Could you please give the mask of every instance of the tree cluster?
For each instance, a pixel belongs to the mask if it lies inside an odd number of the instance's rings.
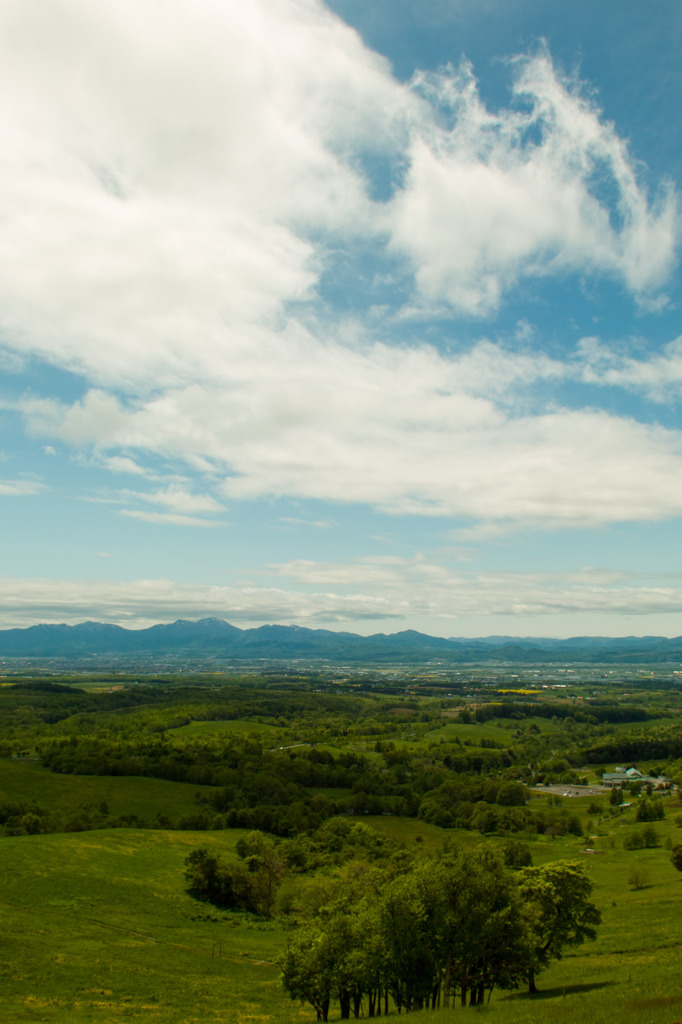
[[[644,798],[638,804],[635,815],[636,821],[652,821],[661,820],[665,817],[664,804],[660,797]]]
[[[660,846],[661,841],[658,832],[653,824],[648,824],[640,829],[635,829],[630,832],[624,837],[623,844],[623,849],[635,849],[654,848]]]
[[[280,880],[284,871],[284,865],[274,840],[260,832],[253,832],[240,839],[237,850],[240,860],[236,862],[226,863],[217,855],[205,848],[199,848],[192,851],[185,860],[185,876],[190,894],[220,907],[250,911],[267,917],[271,916]]]
[[[565,947],[594,937],[600,914],[590,901],[591,883],[580,864],[558,863],[509,872],[498,848],[484,844],[473,847],[451,847],[434,856],[397,855],[385,865],[346,871],[342,877],[320,881],[304,907],[305,925],[298,930],[281,959],[283,985],[291,997],[313,1006],[319,1020],[326,1021],[333,1001],[338,1001],[341,1018],[381,1015],[394,1005],[399,1011],[451,1006],[456,999],[463,1005],[480,1005],[495,988],[513,988],[525,983],[534,992],[536,974],[554,957],[560,957]]]

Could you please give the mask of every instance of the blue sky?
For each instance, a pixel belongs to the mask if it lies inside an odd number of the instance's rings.
[[[471,0],[163,0],[131,0],[95,5],[86,0],[4,0],[0,7],[0,497],[3,535],[0,628],[92,618],[137,627],[181,617],[219,616],[243,627],[274,621],[368,633],[413,628],[444,636],[682,634],[682,336],[679,271],[682,77],[679,61],[682,9],[677,0],[593,2]]]

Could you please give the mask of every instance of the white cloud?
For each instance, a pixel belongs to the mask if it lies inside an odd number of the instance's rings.
[[[26,370],[26,362],[20,353],[0,347],[0,370],[9,373],[18,373]]]
[[[36,495],[46,491],[46,485],[36,480],[28,479],[14,479],[12,480],[0,480],[0,496],[9,497],[19,497]]]
[[[268,567],[275,573],[304,584],[317,586],[350,585],[357,587],[372,585],[392,586],[400,582],[400,575],[383,564],[357,564],[344,565],[332,563],[322,563],[309,560],[299,560]]]
[[[180,618],[220,617],[242,626],[260,625],[265,622],[297,622],[313,626],[323,623],[391,617],[392,613],[385,603],[369,595],[303,594],[276,588],[246,586],[236,587],[174,582],[168,579],[134,580],[119,583],[86,580],[12,579],[0,578],[0,628],[31,625],[37,622],[67,622],[71,624],[88,619],[112,622],[135,629]]]
[[[119,492],[120,500],[136,499],[148,503],[161,505],[179,513],[212,513],[222,511],[222,505],[209,494],[193,494],[184,487],[172,484],[165,488],[150,492],[126,490]]]
[[[178,513],[164,513],[141,510],[120,509],[119,515],[155,524],[189,527],[196,527],[211,528],[223,525],[222,523],[196,516],[191,516]]]
[[[94,382],[149,389],[186,379],[188,372],[210,378],[213,366],[253,347],[264,324],[278,323],[285,303],[309,298],[324,254],[309,237],[375,236],[383,217],[368,198],[360,165],[366,154],[398,149],[419,103],[391,78],[386,62],[365,48],[357,35],[314,0],[252,0],[247,6],[221,0],[166,0],[161,29],[155,0],[126,0],[94,10],[86,0],[7,0],[0,15],[0,268],[0,303],[5,342],[87,375]]]
[[[582,365],[582,379],[590,384],[622,388],[639,393],[656,402],[665,402],[677,399],[682,392],[682,337],[678,337],[664,347],[661,352],[651,353],[639,358],[606,348],[597,338],[585,338],[581,340],[579,348]]]
[[[113,443],[125,422],[125,413],[118,398],[96,388],[87,392],[83,399],[68,407],[54,399],[28,398],[21,403],[31,432],[38,435],[54,436],[74,446],[86,446],[96,443],[107,445]]]
[[[402,347],[379,343],[383,319],[369,312],[373,333],[338,318],[316,295],[321,279],[350,253],[377,257],[398,275],[404,257],[413,267],[421,299],[476,313],[492,312],[518,278],[560,273],[608,273],[643,300],[664,283],[672,265],[677,227],[673,194],[648,202],[625,145],[595,109],[560,82],[546,55],[517,62],[516,95],[527,107],[491,113],[483,107],[470,71],[419,76],[411,89],[397,82],[386,63],[316,0],[165,0],[161,23],[156,0],[123,0],[94,8],[89,0],[6,0],[0,11],[0,322],[4,346],[83,376],[87,392],[73,403],[28,394],[19,404],[30,433],[89,449],[113,471],[145,474],[144,458],[158,456],[204,475],[228,499],[286,496],[368,504],[389,512],[446,515],[498,524],[589,525],[626,519],[655,519],[682,513],[682,454],[679,434],[595,411],[536,408],[527,397],[533,386],[568,379],[576,368],[541,354],[510,352],[486,340],[452,357],[418,344]],[[149,521],[207,525],[222,507],[215,498],[164,489],[131,493],[126,515]],[[372,200],[371,161],[380,155],[397,184],[389,203]],[[616,194],[615,207],[596,193],[600,174]]]
[[[158,512],[145,509],[121,509],[119,515],[151,523],[193,527],[215,527],[224,525],[223,522],[207,517],[223,511],[223,506],[210,494],[196,494],[179,484],[170,484],[165,488],[147,492],[125,489],[116,493],[113,500],[119,503],[127,504],[134,502],[161,506],[169,511]]]
[[[632,159],[611,125],[600,120],[600,112],[558,78],[547,55],[517,61],[516,97],[531,105],[527,114],[518,109],[490,113],[480,100],[471,67],[465,63],[458,71],[416,75],[415,88],[443,112],[448,124],[426,123],[412,141],[406,186],[394,198],[393,246],[411,259],[422,295],[427,302],[444,302],[473,315],[485,315],[497,309],[506,291],[521,278],[571,272],[601,272],[617,278],[632,292],[645,298],[665,283],[674,264],[678,225],[674,194],[666,187],[651,205],[637,180]],[[595,191],[606,182],[616,192],[616,210],[611,210]]]
[[[114,473],[143,476],[147,475],[145,469],[138,464],[132,459],[126,456],[113,456],[103,459],[103,464],[105,468]]]
[[[383,608],[408,619],[420,616],[441,621],[443,629],[448,629],[447,622],[470,618],[510,617],[510,629],[516,629],[512,621],[528,616],[546,616],[614,614],[638,617],[682,612],[682,589],[678,578],[654,581],[624,572],[587,567],[574,572],[542,573],[534,572],[488,572],[450,568],[445,564],[419,556],[411,559],[395,559],[390,569],[381,558],[357,560],[347,563],[296,561],[270,567],[283,577],[312,588],[336,586],[343,595],[347,588],[374,598],[378,609]]]
[[[629,632],[643,632],[655,617],[655,630],[660,631],[660,618],[682,613],[682,587],[678,578],[657,581],[592,569],[579,573],[542,573],[453,571],[421,559],[408,559],[387,575],[379,563],[375,576],[368,572],[368,564],[294,563],[280,566],[280,576],[293,581],[294,586],[214,586],[161,579],[141,579],[118,582],[1,578],[0,583],[0,628],[30,625],[38,621],[75,623],[87,619],[114,622],[134,629],[178,618],[221,617],[245,628],[267,622],[288,622],[311,627],[353,624],[353,628],[369,634],[378,627],[398,630],[415,621],[428,621],[430,631],[442,635],[466,635],[463,624],[476,622],[476,635],[486,634],[486,621],[515,634],[527,631],[529,622],[543,621],[545,635],[566,635],[573,622],[600,621],[609,616],[629,616]],[[670,618],[673,633],[679,619]]]
[[[386,237],[412,261],[422,295],[471,312],[491,311],[518,276],[593,270],[617,275],[632,292],[645,294],[663,284],[672,264],[676,224],[672,194],[651,207],[638,184],[625,145],[595,110],[560,83],[546,56],[519,62],[515,90],[533,109],[492,114],[481,105],[470,70],[419,76],[412,91],[394,80],[386,62],[363,46],[358,36],[315,0],[252,0],[247,6],[221,0],[166,0],[161,32],[155,0],[126,0],[94,10],[87,0],[7,0],[0,15],[0,305],[5,345],[83,374],[95,385],[149,392],[191,379],[232,381],[230,364],[267,358],[273,348],[290,344],[282,325],[310,305],[321,270],[334,264],[332,248],[352,238],[379,253]],[[378,153],[392,160],[394,175],[407,163],[407,179],[387,205],[370,200],[368,160]],[[599,171],[610,177],[618,198],[617,225],[592,188]],[[72,437],[82,436],[92,418],[116,412],[92,406],[73,419]],[[454,110],[454,127],[442,126],[447,105]]]
[[[185,526],[212,527],[224,526],[226,522],[214,518],[216,514],[224,512],[224,506],[210,494],[192,492],[183,483],[173,482],[166,486],[152,491],[143,491],[128,489],[110,490],[104,489],[93,495],[86,495],[81,499],[93,504],[116,505],[154,505],[159,506],[166,511],[152,511],[143,507],[118,509],[118,515],[152,523]]]
[[[312,528],[324,530],[332,528],[335,524],[332,520],[314,520],[297,517],[290,517],[279,517],[278,522],[291,526],[300,526],[306,528]]]
[[[23,405],[31,430],[66,439],[85,433],[83,409],[105,409],[88,423],[102,424],[99,445],[152,453],[189,463],[196,456],[208,458],[214,470],[223,470],[222,494],[231,500],[281,496],[365,503],[390,513],[444,515],[508,526],[516,524],[590,526],[608,522],[657,519],[682,514],[682,438],[679,433],[596,410],[552,409],[533,415],[517,397],[539,382],[567,379],[584,370],[540,355],[514,354],[486,341],[460,356],[444,356],[428,348],[396,350],[380,345],[355,351],[330,343],[323,347],[299,333],[284,351],[273,351],[256,373],[248,360],[231,368],[240,382],[233,388],[198,383],[140,402],[112,406],[99,394],[71,407],[29,400]]]

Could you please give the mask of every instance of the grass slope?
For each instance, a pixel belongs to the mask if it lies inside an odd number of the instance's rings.
[[[191,899],[183,890],[183,859],[195,845],[210,845],[225,853],[233,847],[239,833],[211,834],[171,833],[118,830],[62,835],[5,838],[0,848],[2,859],[0,961],[2,965],[1,1016],[4,1021],[115,1022],[142,1020],[174,1024],[217,1022],[233,1024],[260,1019],[283,1022],[309,1019],[283,995],[272,959],[284,943],[280,928],[214,910]]]
[[[183,861],[190,849],[205,844],[226,855],[232,852],[241,832],[196,833],[117,830],[58,835],[13,837],[0,840],[0,937],[0,1020],[117,1024],[124,1021],[217,1024],[295,1024],[315,1021],[313,1009],[290,1002],[282,992],[274,959],[287,941],[283,926],[217,910],[196,902],[184,892]],[[532,843],[535,863],[558,858],[581,858],[594,881],[594,897],[604,916],[597,941],[575,949],[539,977],[540,994],[532,999],[520,993],[495,993],[490,1004],[480,1009],[439,1011],[424,1016],[435,1023],[483,1016],[494,1024],[606,1024],[616,1020],[636,1024],[669,1024],[682,1018],[682,980],[679,969],[679,950],[682,943],[682,876],[674,871],[665,848],[633,852],[605,845],[602,854],[585,854],[579,841],[558,840]],[[420,834],[426,846],[433,844],[437,830],[409,821],[404,837],[411,845]],[[635,861],[647,870],[646,887],[635,891],[628,883],[628,872]],[[401,820],[384,817],[367,821],[400,837]],[[675,827],[666,820],[661,829],[675,838]]]
[[[200,808],[194,798],[197,792],[214,793],[212,787],[148,778],[129,776],[95,776],[52,773],[35,762],[0,758],[0,802],[34,802],[41,806],[67,814],[89,804],[97,806],[103,801],[107,802],[110,814],[114,816],[135,814],[144,822],[152,820],[159,812],[174,820],[183,815],[197,812]]]

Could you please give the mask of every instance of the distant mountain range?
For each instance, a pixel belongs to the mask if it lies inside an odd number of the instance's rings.
[[[500,636],[473,639],[434,637],[411,630],[366,637],[351,633],[291,626],[269,625],[244,630],[215,617],[195,621],[181,620],[137,630],[90,621],[75,625],[43,625],[0,631],[0,658],[44,659],[133,658],[183,658],[189,661],[234,661],[241,662],[298,660],[339,664],[423,664],[432,660],[450,664],[494,661],[512,663],[573,662],[596,663],[672,663],[682,661],[682,637],[578,637],[567,639],[527,638]]]

